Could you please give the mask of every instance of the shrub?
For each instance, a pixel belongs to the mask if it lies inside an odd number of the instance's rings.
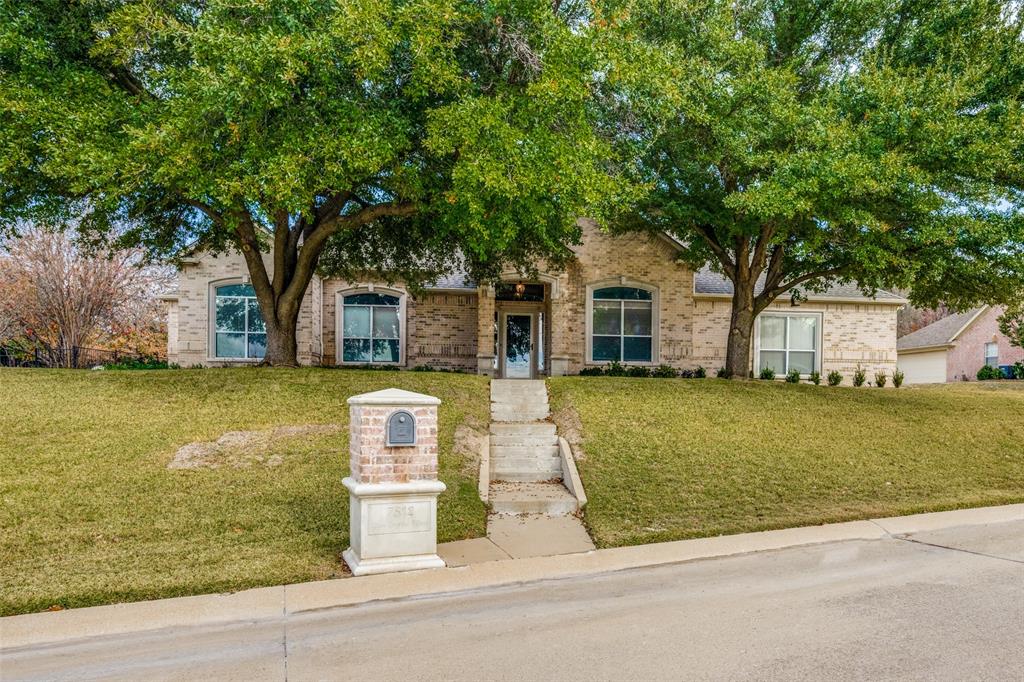
[[[885,387],[888,378],[886,373],[884,371],[880,372],[875,372],[875,382],[877,387],[881,388]]]
[[[786,374],[785,379],[785,383],[795,384],[799,384],[801,376],[799,370],[793,369]]]
[[[662,364],[652,370],[652,376],[659,378],[674,378],[678,376],[678,372],[671,366],[666,364]]]
[[[145,370],[168,369],[176,369],[180,367],[176,364],[169,364],[165,361],[152,358],[146,359],[129,359],[114,363],[103,364],[103,368],[109,370]]]
[[[1011,372],[1014,378],[1020,380],[1024,380],[1024,361],[1017,361],[1011,368]]]
[[[627,372],[627,368],[621,363],[617,361],[612,361],[607,367],[604,373],[608,376],[619,377],[626,376]]]
[[[717,378],[724,379],[729,378],[729,373],[725,367],[720,367],[716,374]]]
[[[815,385],[820,385],[821,381],[821,374],[817,371],[812,371],[809,376],[809,381]]]
[[[988,365],[984,365],[977,373],[977,379],[982,381],[987,380],[997,380],[1002,378],[1003,374],[999,368]]]
[[[694,371],[694,378],[706,378],[707,374],[706,369],[699,365]]]
[[[853,383],[855,387],[859,387],[863,386],[867,378],[867,374],[865,370],[858,365],[853,378]]]
[[[604,374],[604,370],[600,367],[586,367],[581,369],[579,373],[580,376],[601,376]]]
[[[765,367],[760,371],[759,378],[763,380],[774,380],[776,376],[775,370],[770,367]]]
[[[640,378],[649,377],[651,376],[651,370],[645,366],[629,366],[626,371],[626,375],[630,377]]]
[[[892,377],[893,384],[895,388],[900,388],[905,380],[905,374],[901,369],[896,369]]]
[[[679,371],[679,377],[685,379],[691,379],[695,378],[695,371],[691,369],[684,369]]]
[[[827,379],[829,386],[837,386],[841,384],[843,380],[843,376],[838,370],[834,370],[829,372]]]

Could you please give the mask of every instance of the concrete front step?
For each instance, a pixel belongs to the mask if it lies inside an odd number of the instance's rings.
[[[535,483],[555,481],[562,481],[563,477],[560,471],[539,471],[531,472],[518,469],[508,471],[499,469],[491,473],[491,483],[511,482],[526,483]]]
[[[491,461],[507,458],[518,459],[546,459],[559,457],[559,449],[557,445],[535,446],[513,445],[497,445],[492,442],[490,450]]]
[[[557,436],[551,435],[522,435],[514,433],[499,435],[491,434],[490,439],[490,443],[492,447],[504,447],[508,446],[521,447],[542,447],[557,446]],[[507,422],[507,424],[514,425],[514,422]]]
[[[497,437],[509,437],[514,435],[535,437],[546,436],[557,438],[555,424],[548,422],[537,422],[535,423],[494,423],[490,424],[490,433],[492,438]]]
[[[545,419],[550,415],[546,409],[542,411],[502,410],[492,410],[492,421],[505,422],[522,422],[541,421]]]
[[[494,512],[500,514],[544,514],[550,516],[561,516],[573,514],[578,510],[578,501],[561,483],[505,483],[492,483],[489,494],[489,501]]]
[[[532,480],[545,480],[549,478],[562,478],[561,461],[555,460],[544,461],[540,460],[504,460],[496,462],[492,462],[490,466],[493,480],[520,480],[519,478],[513,479],[504,479],[499,477],[503,475],[510,475],[515,476],[519,474],[530,476]],[[537,475],[542,477],[537,479]]]

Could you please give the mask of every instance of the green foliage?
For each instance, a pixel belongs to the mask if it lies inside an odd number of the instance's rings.
[[[896,369],[892,377],[893,384],[895,388],[900,388],[904,382],[905,378],[905,374],[901,369]]]
[[[796,384],[800,383],[801,375],[799,371],[800,370],[792,369],[785,375],[785,383]]]
[[[658,378],[675,378],[679,375],[675,368],[670,365],[662,364],[652,370],[652,376]]]
[[[931,305],[941,301],[961,309],[982,302],[1009,302],[1024,295],[1024,148],[1024,52],[1019,5],[1015,0],[971,0],[952,2],[864,2],[670,1],[638,3],[626,24],[636,35],[670,57],[673,89],[671,115],[625,133],[645,141],[635,173],[651,190],[616,222],[621,230],[670,231],[683,246],[683,258],[697,268],[709,263],[735,283],[737,301],[757,312],[790,290],[819,291],[835,283],[856,282],[867,295],[879,288],[909,289],[914,302]],[[733,322],[732,375],[746,372],[752,315]]]
[[[706,378],[707,374],[706,369],[702,366],[698,365],[698,366],[694,371],[694,378]]]
[[[595,366],[593,367],[585,367],[579,371],[579,376],[602,376],[604,373],[603,367]]]
[[[867,373],[859,364],[854,372],[853,381],[853,385],[856,387],[861,387],[865,384],[867,377]]]
[[[608,376],[618,377],[627,376],[627,367],[618,361],[613,361],[608,364],[603,373]]]
[[[721,367],[716,373],[716,377],[722,379],[726,379],[730,376],[728,371],[726,367]]]
[[[770,367],[765,367],[760,371],[759,378],[762,380],[774,380],[776,376],[776,373],[774,369]]]
[[[875,385],[880,388],[884,388],[886,384],[888,379],[887,375],[884,371],[880,371],[875,373]]]
[[[978,380],[982,381],[987,380],[999,380],[1004,378],[1002,371],[997,367],[986,364],[979,369],[976,376]]]
[[[1014,379],[1024,380],[1024,361],[1018,361],[1011,366],[1011,371]]]
[[[833,387],[838,386],[842,383],[844,377],[843,377],[842,373],[836,370],[833,370],[829,372],[827,379],[828,385]]]
[[[636,365],[634,366],[629,366],[626,372],[626,376],[637,378],[651,377],[651,371],[649,367]]]
[[[821,372],[814,370],[816,371],[811,372],[809,376],[809,380],[812,384],[816,385],[820,385],[821,381]]]
[[[1007,307],[998,319],[999,329],[1009,340],[1011,345],[1022,348],[1024,348],[1024,302],[1018,301],[1012,305]]]

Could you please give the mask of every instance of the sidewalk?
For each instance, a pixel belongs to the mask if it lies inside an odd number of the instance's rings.
[[[206,595],[14,616],[0,619],[0,648],[11,649],[66,642],[78,639],[175,628],[277,620],[296,614],[375,601],[462,592],[531,582],[574,577],[792,547],[850,540],[880,540],[893,536],[967,526],[1024,520],[1024,504],[1012,505],[851,522],[592,551],[579,554],[489,561],[460,567],[360,577],[253,589],[231,594]]]

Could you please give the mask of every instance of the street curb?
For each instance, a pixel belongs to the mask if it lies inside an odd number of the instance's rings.
[[[1024,520],[1024,504],[1009,505],[822,525],[599,550],[572,555],[502,560],[457,567],[321,581],[253,589],[229,594],[204,595],[12,616],[0,619],[0,650],[51,644],[84,638],[149,631],[177,627],[191,627],[281,619],[294,614],[385,600],[460,592],[546,580],[576,577],[793,547],[852,540],[876,540],[897,535],[965,526]]]

